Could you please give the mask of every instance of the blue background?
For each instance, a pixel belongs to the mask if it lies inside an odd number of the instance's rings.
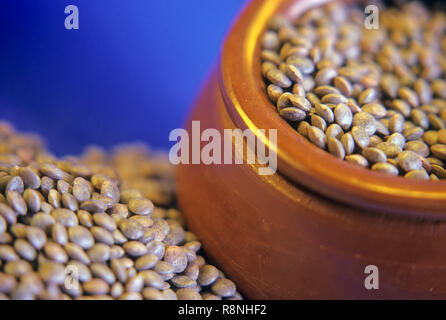
[[[50,149],[59,155],[80,153],[86,145],[93,144],[109,147],[117,143],[138,140],[146,141],[156,148],[167,148],[172,144],[167,140],[171,129],[181,127],[204,81],[217,60],[224,37],[245,2],[244,0],[77,0],[0,0],[0,119],[8,119],[20,130],[37,132],[44,137]],[[65,16],[64,9],[69,3],[79,7],[79,30],[65,30],[64,25]]]

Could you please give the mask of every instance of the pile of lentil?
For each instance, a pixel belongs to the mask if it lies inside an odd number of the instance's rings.
[[[437,180],[446,178],[445,164],[446,158],[446,15],[443,11],[430,12],[421,2],[408,2],[397,6],[387,7],[377,1],[366,1],[365,5],[374,4],[379,7],[379,29],[366,29],[365,22],[364,5],[335,2],[310,9],[293,21],[280,16],[273,17],[262,39],[261,70],[267,86],[267,93],[281,117],[285,119],[303,136],[315,145],[337,157],[355,165],[395,176],[400,175],[408,178]]]
[[[97,299],[200,300],[241,299],[234,283],[213,265],[207,264],[201,253],[201,245],[194,234],[186,230],[184,219],[175,206],[174,171],[164,154],[152,152],[142,144],[117,147],[111,155],[97,148],[90,148],[80,157],[69,156],[61,159],[56,158],[46,151],[39,137],[16,133],[11,125],[2,121],[0,125],[0,299]]]

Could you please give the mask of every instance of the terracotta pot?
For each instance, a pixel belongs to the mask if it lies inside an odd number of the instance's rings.
[[[310,6],[320,4],[325,1],[254,0],[248,5],[236,22],[226,40],[219,65],[205,86],[187,124],[188,130],[192,120],[200,120],[201,130],[212,128],[219,130],[239,128],[277,129],[278,172],[271,176],[257,175],[257,165],[180,165],[178,172],[178,191],[179,203],[191,228],[200,238],[207,253],[237,284],[242,293],[250,299],[403,298],[446,298],[446,231],[444,221],[446,217],[446,183],[407,180],[399,177],[391,177],[352,166],[315,147],[280,118],[265,93],[265,86],[261,77],[259,37],[265,29],[266,22],[274,13],[285,12],[289,15],[297,15]],[[379,290],[366,290],[364,283],[366,278],[365,267],[373,264],[379,269]]]

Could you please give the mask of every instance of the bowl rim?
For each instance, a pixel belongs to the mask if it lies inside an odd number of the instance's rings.
[[[294,182],[335,201],[372,210],[381,213],[389,213],[438,220],[446,219],[446,181],[422,181],[390,176],[354,166],[313,145],[277,114],[274,106],[265,93],[266,86],[260,73],[260,36],[264,32],[267,22],[272,15],[281,13],[290,17],[301,13],[309,8],[331,2],[328,0],[254,0],[247,5],[234,24],[223,45],[218,73],[220,90],[228,112],[237,127],[253,130],[255,134],[257,129],[277,129],[277,146],[274,148],[265,136],[257,136],[265,145],[273,148],[277,152],[278,172]]]

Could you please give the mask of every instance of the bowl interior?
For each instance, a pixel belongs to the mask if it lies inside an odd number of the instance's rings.
[[[278,171],[289,179],[316,192],[337,201],[382,212],[441,220],[446,219],[446,181],[435,182],[414,180],[390,176],[354,166],[333,156],[324,150],[318,148],[308,141],[279,116],[265,91],[265,84],[260,73],[260,38],[270,17],[277,13],[281,13],[291,18],[297,16],[311,7],[318,6],[330,1],[325,0],[254,0],[244,11],[235,24],[224,45],[219,73],[220,88],[228,111],[235,124],[242,129],[249,128],[255,132],[259,129],[277,129],[277,146],[272,145],[267,137],[258,136],[264,144],[276,150],[278,158]]]

